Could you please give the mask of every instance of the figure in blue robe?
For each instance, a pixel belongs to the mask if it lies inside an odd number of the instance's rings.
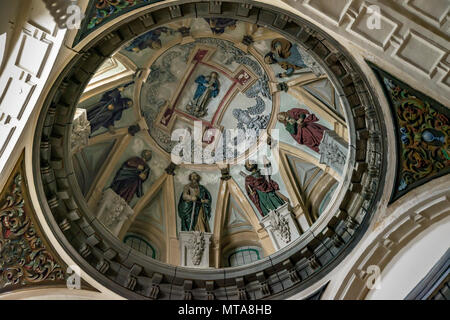
[[[125,50],[131,52],[139,52],[147,48],[154,49],[159,49],[163,46],[160,38],[163,33],[172,33],[173,31],[166,27],[161,27],[150,31],[138,37],[131,42],[131,44],[126,47]]]
[[[209,76],[200,75],[195,79],[195,83],[197,83],[197,88],[195,92],[192,100],[186,108],[188,112],[197,117],[204,117],[207,113],[207,106],[211,98],[218,97],[220,84],[218,80],[218,72],[211,72]]]
[[[141,157],[133,157],[124,162],[121,167],[117,172],[115,177],[110,187],[118,195],[124,199],[127,203],[131,202],[135,195],[139,198],[143,196],[143,183],[149,178],[151,171],[148,163],[152,158],[152,152],[149,150],[144,150],[141,155]]]
[[[218,35],[223,34],[227,28],[230,30],[234,30],[236,27],[236,22],[238,22],[234,19],[226,18],[205,18],[205,20],[210,26],[212,33]]]
[[[109,130],[113,133],[114,131],[114,125],[115,121],[119,121],[122,117],[122,112],[132,107],[133,103],[131,99],[122,97],[121,93],[125,87],[120,87],[106,92],[103,94],[99,102],[88,108],[87,113],[87,118],[90,123],[91,127],[91,132],[93,133],[102,127],[103,127]]]
[[[307,66],[304,62],[303,58],[297,47],[291,43],[287,40],[281,38],[277,38],[272,41],[271,46],[271,52],[267,53],[264,58],[265,62],[269,64],[273,64],[277,63],[286,71],[277,75],[279,78],[288,77],[294,74],[295,71],[300,69],[307,68]]]

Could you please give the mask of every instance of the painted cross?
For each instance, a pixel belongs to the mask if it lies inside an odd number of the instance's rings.
[[[195,121],[202,121],[204,126],[205,130],[215,128],[222,130],[220,123],[225,112],[228,106],[239,92],[244,92],[253,85],[257,78],[255,74],[242,65],[233,71],[215,62],[213,58],[216,48],[200,45],[194,48],[188,63],[188,67],[184,77],[182,78],[172,99],[162,108],[157,118],[156,125],[168,132],[171,132],[177,119],[184,121],[191,124]],[[200,76],[205,77],[215,72],[218,76],[218,91],[214,97],[209,99],[207,103],[206,114],[202,116],[198,116],[188,111],[186,106],[193,100],[194,92],[197,85],[195,80]],[[206,133],[202,142],[209,144],[214,142],[214,137],[208,137]]]

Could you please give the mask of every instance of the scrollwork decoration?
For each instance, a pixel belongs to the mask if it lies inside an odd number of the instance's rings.
[[[19,172],[14,179],[9,193],[5,196],[4,200],[0,200],[0,290],[6,287],[21,285],[33,284],[47,280],[64,280],[64,273],[61,267],[55,260],[46,248],[36,231],[34,224],[25,212],[24,200],[22,192],[22,176]]]

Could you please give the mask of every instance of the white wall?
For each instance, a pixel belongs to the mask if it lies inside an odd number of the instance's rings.
[[[404,299],[412,290],[427,274],[445,253],[448,249],[450,244],[450,216],[439,223],[432,226],[419,235],[397,254],[381,273],[381,278],[380,289],[375,289],[370,291],[366,298],[367,300],[392,299]]]

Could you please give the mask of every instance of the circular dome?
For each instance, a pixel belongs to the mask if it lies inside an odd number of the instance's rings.
[[[383,147],[376,106],[360,72],[333,41],[302,21],[286,16],[286,24],[281,27],[263,20],[255,22],[229,13],[217,16],[170,18],[164,14],[168,7],[161,6],[150,14],[161,18],[157,24],[147,26],[143,11],[134,20],[118,24],[117,30],[91,42],[88,49],[70,64],[49,98],[38,128],[36,154],[42,190],[48,200],[47,217],[61,240],[80,264],[107,286],[127,297],[140,296],[177,299],[187,290],[197,297],[263,298],[298,291],[325,274],[342,259],[362,234],[378,197],[378,174],[382,169]],[[271,8],[253,8],[270,14]]]

